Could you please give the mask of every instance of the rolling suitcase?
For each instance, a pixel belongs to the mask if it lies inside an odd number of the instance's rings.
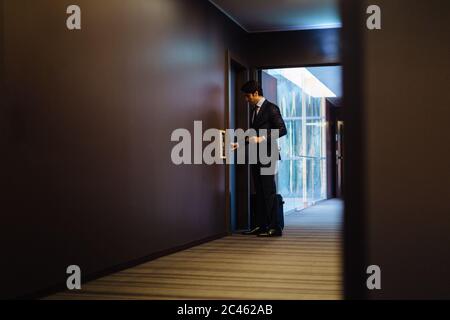
[[[276,195],[277,214],[280,224],[281,228],[284,229],[284,203],[285,203],[282,196],[279,194]]]
[[[283,197],[279,194],[277,194],[275,200],[274,206],[274,210],[277,210],[277,215],[281,229],[282,228],[283,230],[284,226],[284,203]],[[251,215],[250,220],[251,224],[250,227],[252,230],[255,226],[256,228],[255,221],[255,208],[256,194],[251,194],[250,199],[250,205]]]

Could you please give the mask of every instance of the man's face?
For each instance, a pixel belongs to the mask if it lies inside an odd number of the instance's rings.
[[[247,102],[253,105],[255,105],[259,102],[260,98],[258,92],[254,92],[256,93],[245,94],[245,98]]]

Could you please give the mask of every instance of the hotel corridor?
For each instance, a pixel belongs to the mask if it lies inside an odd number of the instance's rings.
[[[290,300],[291,308],[275,308],[270,318],[281,318],[281,312],[304,315],[304,300],[450,300],[450,200],[450,111],[450,40],[450,1],[364,0],[138,0],[122,1],[0,0],[0,135],[2,179],[1,223],[2,249],[0,300],[145,300],[146,311],[185,319],[189,312],[177,313],[170,305],[214,305],[214,300],[253,301]],[[280,238],[279,205],[269,220],[258,215],[270,207],[270,198],[248,196],[278,194],[284,200],[285,227]],[[237,231],[270,224],[266,237],[246,236]],[[278,165],[275,179],[253,170],[264,163]],[[314,314],[333,311],[334,301],[315,306]]]
[[[286,225],[283,238],[259,238],[252,236],[233,235],[154,260],[130,269],[84,284],[79,292],[66,292],[54,295],[46,299],[226,299],[274,299],[294,300],[307,299],[343,299],[342,286],[342,263],[341,242],[342,203],[338,200],[329,200],[302,211],[288,215],[285,219]]]

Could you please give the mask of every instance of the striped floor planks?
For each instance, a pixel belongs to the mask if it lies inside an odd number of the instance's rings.
[[[191,248],[85,284],[80,292],[64,292],[48,297],[47,299],[222,299],[300,300],[305,299],[342,299],[342,254],[341,243],[342,203],[337,200],[329,200],[303,211],[291,214],[286,217],[286,226],[283,237],[266,239],[253,236],[234,235]]]

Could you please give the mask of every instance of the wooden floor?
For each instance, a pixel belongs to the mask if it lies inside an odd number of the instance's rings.
[[[283,238],[260,238],[252,236],[233,235],[155,260],[127,270],[105,277],[83,285],[82,290],[76,293],[66,292],[46,298],[49,299],[226,299],[298,300],[303,299],[342,299],[342,270],[341,233],[342,203],[337,200],[330,200],[298,213],[294,213],[286,217],[286,225]]]

